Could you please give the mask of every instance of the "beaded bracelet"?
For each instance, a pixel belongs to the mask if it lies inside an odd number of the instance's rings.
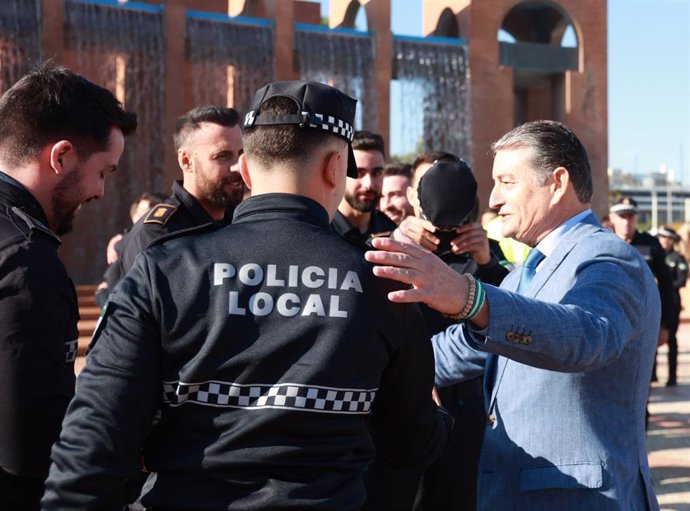
[[[469,287],[467,296],[467,300],[461,312],[457,314],[443,314],[443,316],[451,319],[464,320],[476,317],[484,304],[485,300],[485,291],[481,281],[476,280],[471,274],[465,272],[464,277],[467,278]]]
[[[470,320],[474,319],[480,312],[484,305],[486,300],[486,292],[484,287],[481,281],[477,280],[477,295],[474,300],[474,303],[472,308],[466,316],[465,319]]]

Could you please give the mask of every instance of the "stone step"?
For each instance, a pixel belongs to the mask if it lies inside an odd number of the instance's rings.
[[[97,286],[98,285],[79,285],[77,286],[76,287],[77,295],[78,297],[87,296],[93,296],[96,290]]]
[[[79,308],[80,320],[97,320],[101,313],[101,308],[95,305],[91,306],[80,306]]]
[[[89,344],[91,340],[91,336],[80,336],[78,339],[78,347],[77,356],[81,356],[85,355]]]
[[[97,322],[97,318],[93,319],[80,320],[78,323],[78,327],[79,337],[90,337],[95,329]]]

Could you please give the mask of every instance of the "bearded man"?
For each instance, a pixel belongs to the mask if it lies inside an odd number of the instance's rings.
[[[61,66],[46,64],[30,72],[4,93],[0,100],[0,297],[0,463],[0,510],[38,511],[48,470],[51,445],[58,439],[66,408],[74,394],[74,362],[77,351],[78,304],[75,289],[58,255],[60,236],[69,233],[76,213],[86,202],[103,197],[105,178],[116,169],[124,147],[124,137],[137,129],[136,114],[125,111],[112,93]]]
[[[339,206],[332,223],[334,229],[342,238],[365,249],[367,241],[373,237],[389,235],[397,226],[383,213],[376,208],[381,197],[385,160],[385,144],[381,135],[366,131],[357,131],[354,135],[352,146],[357,167],[357,177],[348,177],[344,196]]]
[[[174,145],[177,153],[179,165],[183,172],[183,179],[174,183],[170,197],[150,210],[146,216],[138,221],[122,240],[122,258],[107,270],[104,279],[111,290],[131,267],[137,255],[149,246],[153,241],[166,234],[189,228],[208,224],[210,229],[230,224],[234,209],[243,199],[244,187],[237,165],[239,156],[242,152],[242,135],[239,116],[234,109],[215,106],[196,107],[177,119],[174,135]]]

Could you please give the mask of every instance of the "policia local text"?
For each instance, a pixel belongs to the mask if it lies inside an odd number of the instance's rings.
[[[364,293],[358,274],[354,271],[345,271],[334,268],[323,268],[312,265],[302,268],[293,264],[280,270],[276,264],[269,264],[264,267],[255,263],[244,264],[237,269],[232,263],[215,263],[213,269],[213,286],[221,286],[228,283],[239,283],[245,286],[258,287],[323,289],[345,291],[353,290],[359,293]],[[304,301],[296,293],[288,292],[276,296],[264,291],[259,291],[250,295],[248,299],[242,291],[233,290],[228,292],[228,314],[243,316],[250,314],[257,316],[266,316],[275,311],[284,317],[305,316],[311,315],[338,318],[347,318],[348,312],[340,308],[340,296],[333,294],[325,295],[314,293],[308,295]]]

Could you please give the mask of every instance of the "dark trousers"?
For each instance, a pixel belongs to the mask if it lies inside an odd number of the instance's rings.
[[[41,479],[19,476],[9,473],[0,468],[0,510],[5,511],[40,511],[40,501],[44,492],[44,481]]]
[[[482,377],[473,380],[453,385],[439,390],[439,396],[442,402],[455,418],[455,424],[448,447],[442,456],[424,471],[414,507],[415,511],[476,511],[476,496],[477,475],[481,448],[484,432],[487,426],[484,400],[482,390]]]
[[[677,300],[674,301],[674,308],[672,316],[672,322],[669,326],[668,353],[668,383],[676,384],[678,348],[677,333],[679,327],[681,307],[680,296],[678,295]]]
[[[392,467],[380,458],[376,457],[364,476],[367,489],[367,501],[363,511],[476,511],[476,485],[480,451],[486,424],[486,415],[482,390],[482,376],[473,380],[456,384],[439,390],[439,396],[443,405],[455,418],[455,424],[446,451],[422,473],[403,472]]]

